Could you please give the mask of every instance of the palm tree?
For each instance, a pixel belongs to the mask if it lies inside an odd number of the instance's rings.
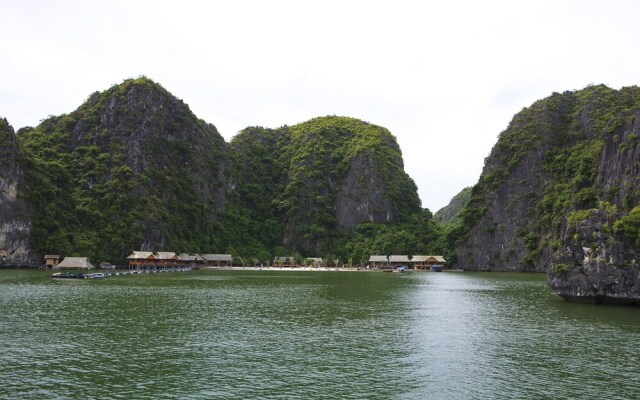
[[[308,268],[312,265],[314,261],[313,260],[309,258],[305,258],[304,261],[305,266]]]

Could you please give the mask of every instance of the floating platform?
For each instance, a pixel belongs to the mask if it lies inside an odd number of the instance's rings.
[[[73,273],[65,272],[67,273],[60,272],[58,273],[54,273],[51,277],[55,279],[87,279],[104,278],[109,275],[105,273]]]
[[[159,269],[137,270],[107,272],[87,273],[82,273],[60,272],[52,274],[51,278],[58,279],[88,279],[103,278],[112,276],[131,275],[172,272],[185,272],[193,269],[185,266],[180,268],[165,268]]]

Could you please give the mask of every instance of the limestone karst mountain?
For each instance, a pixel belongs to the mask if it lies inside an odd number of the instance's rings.
[[[415,184],[404,171],[401,152],[394,137],[388,130],[356,119],[343,117],[321,117],[295,126],[270,129],[256,127],[244,129],[228,145],[214,126],[197,118],[186,104],[149,78],[129,79],[104,91],[92,94],[78,109],[65,115],[50,117],[34,128],[21,128],[16,136],[5,120],[2,133],[11,146],[2,146],[9,155],[2,167],[3,200],[0,205],[8,210],[3,225],[9,232],[4,237],[11,238],[3,248],[7,263],[37,264],[44,253],[90,255],[92,259],[119,262],[134,249],[174,249],[185,252],[273,253],[276,248],[316,255],[340,251],[359,223],[398,223],[422,211]],[[23,199],[24,203],[16,205],[8,201],[9,197]]]
[[[640,87],[630,87],[616,90],[600,85],[561,94],[556,93],[519,112],[501,135],[488,158],[478,184],[473,188],[470,202],[462,212],[463,221],[458,231],[457,253],[459,265],[466,270],[521,271],[548,271],[550,285],[566,298],[581,296],[589,301],[620,296],[639,288],[638,267],[640,223],[637,217],[640,198]]]

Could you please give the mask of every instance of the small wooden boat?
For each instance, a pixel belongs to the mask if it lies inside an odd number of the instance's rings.
[[[107,274],[103,273],[79,273],[61,272],[55,273],[50,276],[55,279],[87,279],[104,278],[108,276]]]

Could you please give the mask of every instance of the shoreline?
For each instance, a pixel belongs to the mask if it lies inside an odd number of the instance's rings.
[[[314,271],[323,272],[392,272],[392,269],[359,268],[337,267],[330,268],[326,267],[319,268],[311,267],[278,267],[271,266],[267,267],[181,267],[184,268],[190,268],[193,270],[198,270],[213,271],[217,270],[238,271],[258,271],[262,270],[267,271],[316,272]],[[0,270],[31,270],[52,271],[52,269],[45,269],[36,267],[24,266],[1,266]],[[135,269],[123,268],[108,269],[94,268],[89,271],[117,272],[128,271],[136,271]],[[461,269],[445,269],[439,272],[466,272]],[[435,272],[430,270],[418,270],[408,269],[403,272]]]
[[[392,272],[392,269],[356,268],[358,267],[350,268],[337,267],[331,268],[324,267],[320,268],[308,267],[277,267],[271,266],[269,267],[203,267],[198,269],[203,270],[241,270],[254,271],[258,270],[271,271],[296,271],[313,272],[315,271],[326,272]],[[457,269],[445,269],[439,272],[464,272],[463,270]],[[430,270],[418,270],[408,269],[404,272],[435,272]]]

